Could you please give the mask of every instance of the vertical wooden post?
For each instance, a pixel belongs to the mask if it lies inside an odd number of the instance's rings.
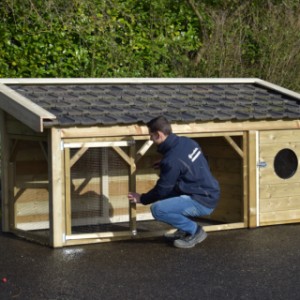
[[[249,131],[248,146],[248,195],[249,209],[248,207],[249,213],[249,220],[248,224],[250,228],[257,227],[258,225],[257,219],[259,214],[257,204],[257,165],[256,167],[257,161],[257,132],[255,131]]]
[[[248,133],[244,131],[243,136],[243,161],[242,159],[243,165],[243,173],[242,171],[243,177],[243,207],[242,205],[243,210],[242,212],[244,225],[248,227],[248,223],[249,223],[248,219],[249,215],[248,213],[249,205],[249,171],[248,173],[249,167],[248,150],[249,146],[248,141]]]
[[[136,150],[135,143],[133,142],[130,147],[130,157],[131,161],[130,166],[129,188],[129,189],[131,192],[135,192],[136,190],[136,171],[135,156]],[[137,233],[136,218],[136,204],[134,203],[129,202],[129,209],[130,225],[130,229],[133,235],[136,235]]]
[[[50,201],[50,217],[50,244],[54,247],[59,247],[63,246],[65,237],[65,210],[64,208],[65,200],[63,188],[64,183],[63,160],[63,150],[61,146],[61,130],[57,128],[51,128],[51,133],[49,139],[49,169],[50,189],[49,193]]]
[[[71,174],[70,155],[70,149],[65,147],[64,152],[64,167],[65,187],[65,218],[66,234],[69,235],[72,233],[71,226]]]
[[[9,223],[10,225],[9,215],[10,217],[9,208],[9,194],[8,190],[9,186],[9,140],[6,131],[5,117],[5,113],[2,111],[0,111],[0,119],[1,141],[1,187],[2,209],[2,229],[4,232],[8,232],[10,228]]]

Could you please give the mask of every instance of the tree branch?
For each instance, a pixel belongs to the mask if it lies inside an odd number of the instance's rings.
[[[204,22],[203,18],[196,5],[194,1],[195,0],[186,0],[188,4],[192,9],[196,16],[198,20],[200,30],[200,34],[201,34],[200,38],[202,41],[203,42],[208,40],[208,35],[206,30],[205,29]],[[196,67],[199,64],[204,51],[204,47],[199,47],[199,48],[193,57],[193,62]]]

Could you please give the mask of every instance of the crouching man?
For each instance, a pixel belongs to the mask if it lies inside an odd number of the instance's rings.
[[[191,248],[200,243],[207,237],[207,233],[192,218],[211,214],[218,202],[220,191],[218,182],[211,173],[207,162],[199,145],[192,139],[175,135],[172,131],[171,125],[165,117],[160,116],[151,120],[147,124],[151,140],[157,147],[157,151],[163,155],[159,165],[160,171],[160,176],[155,186],[149,192],[141,194],[132,192],[128,193],[128,199],[133,202],[146,205],[151,204],[151,210],[153,217],[157,220],[168,224],[177,229],[174,233],[169,234],[165,234],[166,239],[173,241],[175,247],[182,248]]]

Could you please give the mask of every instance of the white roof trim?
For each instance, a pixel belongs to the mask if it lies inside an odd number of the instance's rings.
[[[262,86],[276,91],[281,93],[295,98],[300,100],[300,94],[296,92],[290,90],[279,86],[278,85],[262,80],[258,79],[254,82]]]
[[[156,84],[161,83],[172,84],[174,83],[179,84],[210,83],[255,83],[257,79],[253,78],[17,78],[13,79],[0,79],[0,83],[7,84],[131,84]]]

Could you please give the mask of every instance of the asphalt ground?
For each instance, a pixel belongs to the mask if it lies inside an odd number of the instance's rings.
[[[219,299],[263,299],[300,299],[300,224],[293,224],[250,229],[210,232],[204,242],[191,249],[178,249],[167,243],[161,238],[141,239],[54,249],[17,238],[13,235],[0,233],[0,252],[1,256],[0,269],[0,299],[56,300],[61,299],[198,299],[210,300]]]

